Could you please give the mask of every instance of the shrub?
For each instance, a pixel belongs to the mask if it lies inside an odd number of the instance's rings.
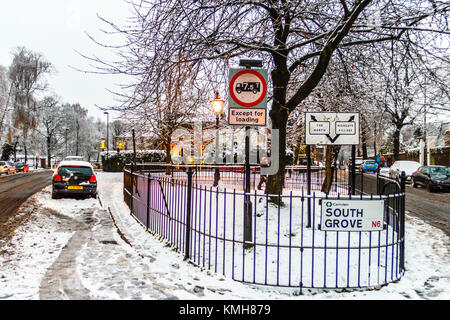
[[[123,171],[123,167],[127,164],[133,162],[133,151],[124,151],[120,152],[114,151],[109,151],[108,153],[104,151],[101,154],[102,161],[103,171],[112,172],[118,172]],[[140,163],[143,162],[165,162],[166,156],[166,152],[163,150],[137,150],[136,153],[136,162]]]

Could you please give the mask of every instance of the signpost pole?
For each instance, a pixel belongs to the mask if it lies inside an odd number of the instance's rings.
[[[244,230],[245,228],[244,242],[252,242],[252,204],[250,198],[250,154],[249,156],[250,150],[250,126],[245,126],[245,192],[245,197],[244,201],[245,211],[245,216],[244,220],[245,224]],[[247,65],[245,69],[251,69],[251,66]]]
[[[351,186],[350,193],[351,195],[355,195],[355,179],[356,181],[355,172],[355,162],[356,150],[356,146],[354,145],[352,145],[351,154]]]
[[[307,144],[306,148],[307,164],[307,196],[308,194],[307,202],[307,227],[311,227],[311,197],[310,199],[311,191],[311,146]]]
[[[245,129],[245,233],[244,242],[252,242],[252,204],[250,198],[250,154],[249,156],[250,150],[250,126],[246,126]]]

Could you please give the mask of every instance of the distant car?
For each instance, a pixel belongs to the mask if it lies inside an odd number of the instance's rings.
[[[395,161],[391,166],[389,170],[389,175],[391,178],[398,179],[400,178],[402,172],[404,171],[406,176],[407,181],[411,181],[411,175],[421,167],[420,163],[416,161],[402,160],[398,160],[400,161]]]
[[[81,156],[69,156],[65,157],[64,161],[84,161],[84,158]]]
[[[29,172],[29,166],[25,164],[22,162],[16,162],[14,165],[16,169],[17,172]]]
[[[361,165],[360,167],[360,171],[363,172],[376,172],[378,167],[378,163],[374,160],[364,160]]]
[[[362,157],[355,157],[355,170],[361,169],[360,168],[360,167],[363,162],[364,161]],[[351,167],[352,159],[351,157],[349,160],[349,167]]]
[[[434,165],[429,166],[424,166],[420,167],[417,171],[412,174],[411,181],[413,187],[422,186],[428,188],[430,192],[437,190],[450,190],[450,167]]]
[[[379,174],[381,176],[389,177],[389,168],[387,167],[380,167]]]
[[[52,198],[56,199],[62,196],[71,195],[84,195],[96,198],[97,196],[97,181],[95,171],[90,163],[82,161],[62,161],[56,169],[52,179]]]
[[[16,173],[16,169],[14,165],[10,162],[6,161],[0,161],[0,174],[14,174]]]

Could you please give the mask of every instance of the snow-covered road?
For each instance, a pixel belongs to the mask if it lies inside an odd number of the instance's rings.
[[[123,201],[122,189],[123,177],[121,173],[102,173],[98,173],[99,199],[82,200],[70,199],[51,200],[51,186],[32,197],[19,211],[19,215],[30,215],[25,224],[18,228],[14,237],[6,243],[0,243],[0,299],[167,299],[258,300],[275,299],[450,299],[450,279],[449,238],[439,230],[411,217],[407,217],[406,246],[406,273],[400,281],[376,290],[333,291],[303,290],[303,295],[298,294],[299,290],[245,285],[201,269],[183,260],[183,257],[148,232],[129,214],[129,210]]]

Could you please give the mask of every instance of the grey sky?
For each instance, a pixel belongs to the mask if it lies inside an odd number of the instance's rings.
[[[114,103],[114,97],[105,88],[115,89],[114,85],[126,81],[118,76],[86,74],[76,71],[68,66],[73,66],[82,69],[88,68],[88,62],[74,50],[82,52],[87,55],[95,54],[104,57],[111,57],[111,53],[92,42],[85,33],[86,32],[100,39],[106,39],[98,29],[105,29],[105,25],[98,19],[97,14],[116,23],[124,22],[129,12],[128,5],[122,0],[2,0],[0,4],[0,65],[8,67],[13,59],[11,53],[16,46],[24,46],[29,49],[43,54],[55,67],[57,72],[48,78],[50,89],[61,98],[63,102],[74,103],[78,102],[89,111],[90,116],[100,117],[106,121],[105,116],[95,105],[106,106]]]

